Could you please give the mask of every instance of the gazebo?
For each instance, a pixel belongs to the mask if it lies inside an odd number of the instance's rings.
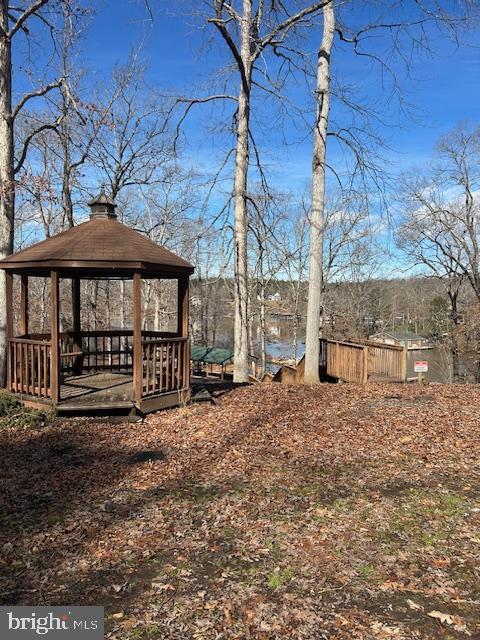
[[[114,201],[102,192],[89,203],[91,213],[88,221],[9,256],[0,263],[0,268],[6,271],[7,300],[8,372],[7,388],[27,406],[38,407],[49,406],[60,413],[121,411],[144,413],[180,404],[188,399],[190,392],[189,321],[189,276],[195,271],[191,264],[117,220]],[[132,329],[83,331],[81,324],[81,279],[132,280]],[[142,329],[142,279],[175,279],[178,283],[176,332],[147,331]],[[36,334],[29,331],[29,277],[50,278],[50,333]],[[60,331],[60,296],[59,283],[61,279],[70,279],[72,288],[72,328],[67,331]],[[14,335],[13,292],[13,278],[20,275],[20,297],[17,335]]]

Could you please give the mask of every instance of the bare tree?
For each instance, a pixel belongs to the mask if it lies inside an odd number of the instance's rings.
[[[353,157],[352,175],[365,182],[368,175],[374,187],[382,187],[382,171],[369,161],[370,153],[366,156],[361,150],[381,141],[373,129],[359,128],[355,123],[333,128],[328,124],[330,97],[334,97],[360,118],[384,126],[386,117],[371,105],[362,103],[358,97],[351,98],[351,91],[343,89],[340,83],[333,83],[331,77],[331,55],[336,43],[350,45],[352,56],[369,61],[377,67],[384,92],[388,91],[389,100],[384,104],[388,112],[388,102],[397,104],[403,118],[410,114],[401,89],[400,75],[392,61],[396,60],[408,77],[419,51],[432,52],[432,34],[441,32],[455,41],[461,27],[467,24],[476,13],[476,7],[467,0],[454,4],[433,0],[429,2],[405,2],[400,5],[396,2],[373,3],[365,0],[360,3],[364,9],[365,23],[359,26],[348,6],[351,3],[338,3],[335,7],[333,0],[323,8],[323,35],[317,58],[317,68],[315,98],[316,102],[316,116],[313,131],[314,144],[312,170],[312,199],[310,259],[309,296],[307,323],[305,371],[305,383],[319,382],[318,361],[319,356],[318,341],[322,303],[322,261],[324,224],[325,174],[327,165],[327,135],[335,138]],[[335,179],[339,178],[338,171],[333,168]]]
[[[308,263],[308,245],[307,238],[309,225],[308,220],[308,207],[303,197],[297,205],[297,214],[285,226],[280,246],[284,253],[284,269],[288,283],[289,295],[287,299],[287,312],[292,316],[291,335],[290,339],[291,347],[291,359],[294,366],[297,362],[299,333],[303,307],[303,294],[306,282],[306,274]]]
[[[57,139],[52,149],[58,168],[59,182],[61,186],[61,203],[63,211],[64,222],[70,227],[74,227],[74,190],[79,188],[79,173],[83,166],[88,163],[93,144],[108,120],[113,103],[117,96],[117,87],[109,94],[103,102],[99,100],[85,100],[82,96],[85,92],[83,85],[87,71],[79,67],[75,57],[76,45],[82,34],[70,16],[66,16],[59,44],[60,69],[63,77],[68,78],[68,83],[64,83],[60,89],[58,100],[53,100],[55,110],[62,115],[60,121],[54,132]]]
[[[330,104],[330,62],[335,30],[335,13],[333,0],[323,8],[323,35],[317,58],[317,84],[316,93],[317,97],[316,118],[313,134],[312,189],[309,276],[308,305],[307,317],[304,383],[314,383],[319,382],[319,337],[323,282],[323,248],[326,158],[327,135]]]
[[[258,332],[260,343],[260,369],[257,376],[262,378],[266,371],[267,351],[267,292],[273,282],[283,273],[286,260],[286,252],[283,243],[282,224],[286,217],[288,199],[280,193],[271,193],[266,197],[260,186],[258,192],[253,193],[249,200],[248,225],[251,238],[249,255],[252,259],[251,274],[251,290],[257,299],[252,301],[249,310],[249,326],[254,327],[257,319]],[[254,353],[253,331],[250,335],[251,342],[250,353]]]
[[[107,185],[107,189],[114,199],[122,198],[120,209],[122,221],[131,213],[130,220],[135,226],[142,227],[142,215],[147,225],[147,234],[157,241],[162,241],[162,230],[166,233],[166,225],[148,226],[149,210],[151,202],[151,187],[169,184],[178,176],[171,137],[169,131],[169,109],[162,98],[153,91],[148,91],[144,78],[145,68],[138,61],[139,51],[135,49],[126,65],[117,67],[113,72],[112,87],[106,95],[100,94],[100,101],[104,100],[105,106],[102,110],[101,125],[91,138],[88,162]],[[120,325],[124,325],[126,321],[126,286],[123,279],[120,283]],[[146,283],[146,310],[155,292],[159,295],[158,287],[153,287]],[[146,198],[142,188],[150,190],[150,197]]]
[[[421,174],[418,170],[404,177],[403,196],[404,218],[398,234],[399,247],[408,254],[415,263],[423,265],[443,283],[450,303],[450,330],[452,366],[454,380],[458,379],[458,348],[456,335],[459,322],[458,301],[459,292],[464,281],[469,282],[476,297],[480,303],[480,248],[478,191],[480,187],[480,129],[461,125],[439,142],[436,161],[431,171]]]
[[[15,206],[15,176],[23,167],[31,142],[38,133],[57,126],[62,117],[59,113],[52,122],[40,122],[32,128],[22,140],[16,140],[18,145],[15,150],[15,124],[26,105],[36,98],[41,98],[63,85],[65,78],[58,77],[22,94],[14,105],[12,79],[14,62],[12,58],[13,44],[20,35],[31,41],[29,24],[35,22],[54,38],[56,33],[53,21],[54,14],[59,12],[61,21],[66,14],[73,14],[74,10],[67,0],[53,3],[48,0],[32,0],[28,2],[12,3],[8,0],[1,0],[0,5],[0,257],[4,257],[13,251],[14,210]],[[6,352],[5,275],[2,270],[0,277],[0,381],[5,379]],[[25,62],[33,68],[31,59]]]
[[[247,211],[249,158],[252,144],[258,166],[259,157],[250,125],[252,91],[258,88],[273,96],[279,96],[280,90],[276,79],[271,77],[265,66],[265,57],[268,49],[284,61],[288,59],[286,42],[298,26],[305,28],[311,18],[315,17],[329,0],[307,4],[295,1],[293,10],[283,2],[275,0],[268,2],[264,0],[241,0],[230,2],[223,0],[209,0],[207,4],[212,9],[206,20],[217,29],[231,57],[239,82],[237,94],[224,92],[203,98],[183,99],[188,105],[181,119],[182,122],[193,104],[210,102],[214,100],[230,100],[236,103],[234,121],[235,143],[235,159],[233,189],[234,213],[234,265],[235,287],[234,294],[235,316],[234,339],[234,381],[243,382],[248,380],[249,325],[248,302],[248,260],[247,255],[248,233]]]
[[[110,106],[108,116],[104,117],[105,123],[91,144],[90,162],[108,183],[109,191],[114,199],[125,188],[152,184],[166,180],[167,174],[173,166],[174,154],[171,137],[169,133],[169,107],[156,93],[147,90],[144,80],[144,68],[137,61],[135,53],[126,66],[117,68],[113,75],[113,89],[106,101]]]

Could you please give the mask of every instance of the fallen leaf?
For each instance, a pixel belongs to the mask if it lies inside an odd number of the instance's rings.
[[[422,611],[424,610],[423,606],[420,605],[416,603],[410,599],[407,599],[407,603],[410,608],[417,611]]]
[[[450,625],[454,623],[454,620],[452,615],[434,610],[430,611],[427,615],[433,618],[437,619],[444,624],[448,624]]]
[[[115,619],[122,619],[124,615],[124,613],[122,612],[117,612],[113,614],[112,613],[112,618]]]
[[[439,611],[433,610],[427,614],[427,615],[440,621],[442,624],[451,625],[456,631],[461,632],[469,636],[471,635],[466,626],[463,620],[458,616],[445,613]]]
[[[224,613],[227,625],[230,626],[232,625],[233,621],[231,613],[231,609],[229,607],[225,606],[224,609]]]
[[[448,558],[437,558],[439,559],[434,559],[432,562],[433,565],[437,567],[449,566],[451,564],[451,560]]]

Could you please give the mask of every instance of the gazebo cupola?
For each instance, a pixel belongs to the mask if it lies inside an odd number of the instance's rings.
[[[104,189],[103,184],[100,193],[87,204],[91,210],[90,219],[103,219],[108,218],[113,219],[117,218],[115,211],[116,205],[112,198],[106,195]]]
[[[72,411],[122,409],[144,412],[178,404],[188,396],[190,383],[188,320],[188,285],[193,266],[175,254],[117,220],[114,201],[102,188],[99,194],[89,202],[91,212],[89,220],[10,256],[0,262],[0,267],[6,271],[8,323],[8,389],[30,405],[50,405],[60,411]],[[133,281],[132,310],[133,328],[101,331],[82,330],[80,284],[83,279],[120,279]],[[177,281],[177,315],[176,332],[143,331],[141,283],[145,279],[168,279]],[[51,286],[50,333],[34,334],[29,329],[29,277],[48,277]],[[61,333],[59,324],[60,310],[59,280],[70,279],[72,290],[72,329]],[[20,276],[20,301],[18,329],[14,332],[13,295],[14,276]]]

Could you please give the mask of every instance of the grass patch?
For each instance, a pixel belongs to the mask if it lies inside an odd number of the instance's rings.
[[[468,499],[462,495],[451,493],[442,493],[429,490],[412,489],[401,500],[397,501],[392,510],[389,520],[378,533],[377,538],[393,542],[400,539],[404,540],[407,538],[410,544],[417,546],[432,548],[442,551],[447,543],[451,530],[456,527],[457,522],[468,512],[471,505]]]
[[[145,634],[148,638],[159,637],[160,635],[161,630],[159,626],[155,625],[149,625],[145,630]]]
[[[363,581],[367,582],[371,582],[376,576],[376,570],[374,566],[368,563],[361,563],[357,568],[357,572]]]
[[[278,589],[283,586],[291,580],[294,574],[294,570],[289,566],[283,569],[279,569],[270,574],[267,581],[269,589],[273,591]]]

